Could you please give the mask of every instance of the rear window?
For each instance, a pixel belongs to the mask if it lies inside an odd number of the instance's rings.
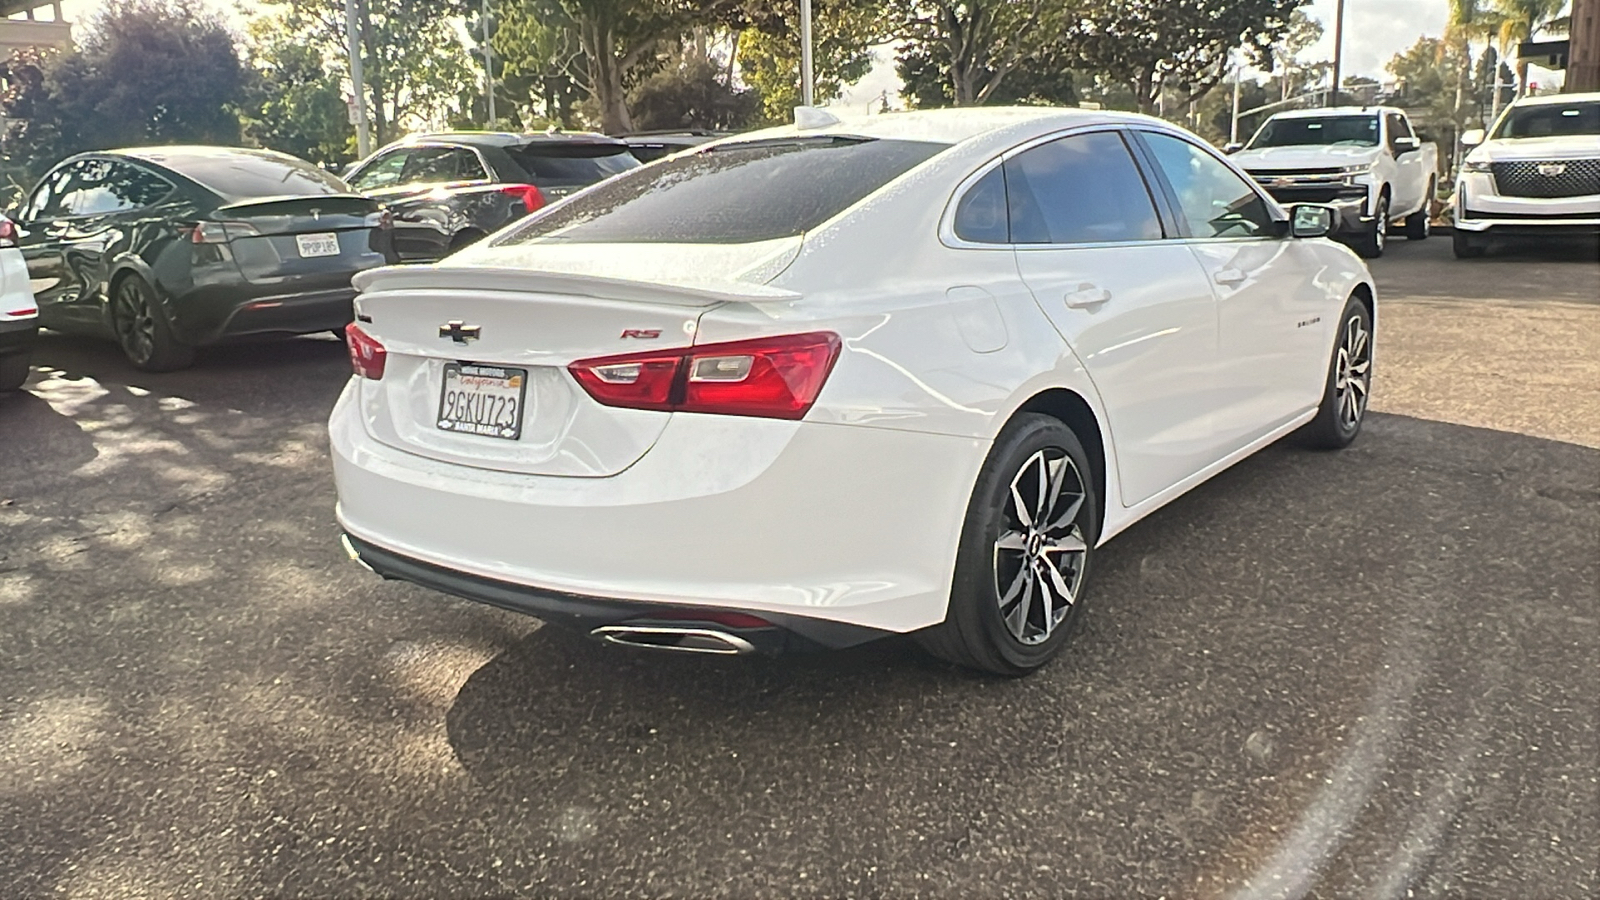
[[[583,242],[743,243],[795,236],[811,230],[949,146],[941,143],[836,137],[807,137],[733,143],[656,163],[588,191],[532,219],[496,243],[505,244],[547,239]]]
[[[639,165],[638,161],[629,153],[627,147],[608,144],[560,144],[552,143],[505,148],[509,156],[537,182],[566,185],[589,185]]]
[[[247,153],[196,155],[169,155],[156,161],[192,179],[231,203],[254,198],[287,195],[297,196],[348,193],[350,188],[337,177],[303,161],[272,155]]]
[[[1511,139],[1566,135],[1600,135],[1600,102],[1563,104],[1536,104],[1511,108],[1497,130],[1495,138]]]

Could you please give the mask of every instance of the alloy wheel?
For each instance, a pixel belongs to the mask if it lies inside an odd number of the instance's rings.
[[[1025,645],[1036,645],[1048,640],[1066,618],[1076,600],[1084,572],[1088,549],[1079,520],[1087,497],[1081,473],[1064,450],[1052,447],[1040,450],[1027,459],[1011,481],[1003,515],[1003,530],[993,544],[994,589],[1001,616],[1012,636]]]
[[[1358,313],[1350,316],[1346,323],[1337,354],[1335,380],[1335,394],[1340,426],[1348,432],[1358,424],[1365,410],[1370,389],[1371,365],[1371,336]]]
[[[1389,213],[1390,207],[1387,199],[1380,199],[1377,214],[1377,220],[1374,238],[1374,245],[1380,253],[1386,248],[1389,224]]]
[[[119,342],[131,359],[137,362],[149,360],[154,350],[155,336],[155,320],[147,298],[136,281],[129,277],[118,287],[114,308],[114,320]]]

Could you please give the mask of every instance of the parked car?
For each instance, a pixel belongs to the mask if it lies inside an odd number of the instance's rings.
[[[329,421],[340,520],[349,553],[380,574],[539,616],[616,643],[732,654],[801,644],[837,647],[911,631],[938,656],[980,669],[1018,675],[1046,663],[1068,640],[1099,545],[1221,470],[1294,430],[1319,447],[1345,447],[1362,427],[1373,357],[1373,280],[1355,254],[1325,239],[1333,212],[1317,205],[1284,209],[1194,135],[1150,117],[1079,110],[972,108],[840,119],[812,110],[805,123],[714,143],[610,180],[438,265],[363,272],[349,340],[354,372]]]
[[[1403,110],[1387,107],[1341,107],[1289,111],[1272,115],[1243,147],[1233,145],[1236,163],[1252,175],[1281,203],[1326,203],[1340,212],[1335,236],[1348,243],[1365,258],[1382,256],[1392,224],[1401,219],[1407,239],[1424,240],[1431,234],[1431,207],[1438,179],[1438,147],[1419,138]]]
[[[624,135],[620,138],[627,144],[632,155],[642,163],[648,163],[675,153],[698,146],[729,135],[725,132],[697,130],[676,131],[649,131]]]
[[[1456,184],[1454,250],[1457,257],[1482,256],[1490,239],[1497,236],[1549,236],[1561,234],[1595,235],[1600,232],[1600,92],[1522,98],[1512,104],[1495,124],[1487,140],[1481,129],[1463,133],[1463,144],[1473,148],[1464,161]]]
[[[386,204],[394,213],[396,252],[403,261],[430,261],[468,245],[555,200],[639,164],[623,142],[593,133],[512,134],[487,131],[415,135],[383,148],[351,168],[346,177],[353,188]]]
[[[271,151],[196,146],[143,148],[82,154],[63,161],[43,177],[18,214],[18,239],[38,301],[40,324],[54,330],[115,338],[134,366],[149,371],[169,371],[191,365],[195,348],[245,336],[339,331],[351,319],[352,274],[390,260],[385,219],[378,203],[350,192],[342,180],[296,158]]]
[[[37,310],[29,281],[26,263],[17,247],[15,225],[9,218],[0,217],[0,391],[13,391],[19,389],[28,377],[31,355],[37,332]]]

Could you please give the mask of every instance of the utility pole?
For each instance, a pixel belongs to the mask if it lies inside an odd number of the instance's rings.
[[[364,158],[370,154],[371,148],[367,110],[363,68],[360,43],[356,0],[345,0],[345,8],[347,39],[347,48],[354,104],[359,157]]]
[[[488,123],[487,127],[491,130],[495,129],[497,121],[494,88],[494,79],[492,65],[492,49],[490,41],[489,18],[489,7],[488,0],[482,0],[481,12],[482,24]]]
[[[801,69],[802,105],[809,107],[815,105],[814,86],[812,40],[812,7],[811,0],[801,0]]]
[[[1231,113],[1230,134],[1229,144],[1237,144],[1239,140],[1239,130],[1241,87],[1241,67],[1235,66]]]
[[[1339,97],[1342,62],[1342,30],[1344,18],[1345,0],[1338,0],[1336,8],[1331,102],[1324,104],[1328,106],[1338,106]]]

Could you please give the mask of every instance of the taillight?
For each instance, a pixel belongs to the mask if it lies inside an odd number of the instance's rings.
[[[346,341],[353,372],[365,378],[378,380],[383,377],[386,361],[386,350],[382,344],[362,330],[357,323],[352,322],[345,327]]]
[[[18,235],[16,226],[10,219],[0,218],[0,248],[13,248],[18,246],[17,241]]]
[[[260,232],[253,226],[243,223],[202,222],[195,225],[190,235],[191,242],[195,244],[222,244],[241,237],[259,236]]]
[[[545,206],[546,199],[540,190],[535,185],[514,184],[498,187],[501,193],[517,196],[522,202],[527,213],[531,213]]]
[[[841,348],[841,339],[834,333],[818,332],[698,346],[671,351],[630,354],[578,361],[568,367],[579,383],[600,404],[617,407],[777,418],[796,420],[803,418],[817,399]]]

